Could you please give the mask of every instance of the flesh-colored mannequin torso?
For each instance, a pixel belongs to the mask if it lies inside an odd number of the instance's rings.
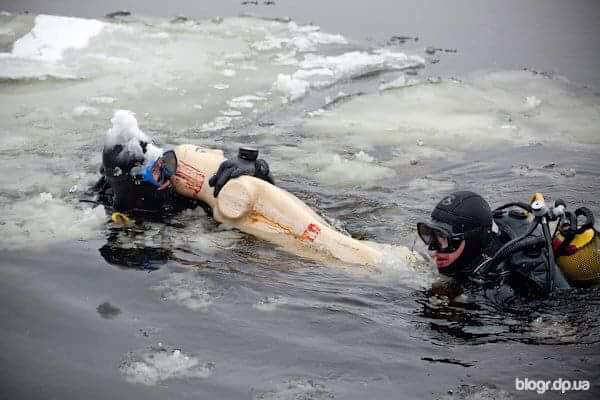
[[[257,178],[245,176],[230,180],[222,189],[217,199],[213,195],[213,188],[209,187],[208,181],[217,171],[220,164],[225,160],[222,151],[202,148],[192,145],[180,145],[175,150],[178,162],[176,175],[171,178],[171,183],[180,195],[197,199],[207,204],[212,208],[214,217],[218,222],[226,223],[244,232],[280,246],[290,252],[317,260],[374,266],[381,258],[381,252],[362,242],[342,234],[333,228],[300,200],[286,191]]]

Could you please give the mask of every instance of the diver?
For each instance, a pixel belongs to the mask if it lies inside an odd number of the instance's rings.
[[[140,130],[133,113],[119,109],[111,120],[113,125],[106,135],[102,157],[102,176],[93,189],[98,201],[113,211],[112,216],[113,221],[127,224],[131,216],[159,216],[175,213],[186,208],[203,207],[215,221],[272,243],[291,253],[318,260],[337,263],[373,266],[381,259],[381,252],[369,245],[339,232],[299,199],[275,185],[267,162],[258,158],[258,149],[240,148],[237,158],[225,159],[222,151],[188,144],[179,145],[170,150],[165,151],[152,143],[151,139]]]
[[[451,279],[434,285],[434,292],[438,289],[445,290],[472,286],[483,287],[486,296],[498,303],[508,304],[518,298],[544,297],[552,291],[577,286],[589,286],[600,282],[600,238],[594,227],[594,218],[589,209],[582,207],[573,212],[567,211],[563,201],[556,200],[554,207],[547,207],[541,194],[536,194],[531,203],[510,203],[492,211],[486,200],[476,193],[468,191],[459,191],[445,197],[433,208],[430,221],[417,223],[417,234],[427,246],[440,274]],[[550,234],[549,221],[558,221],[554,234]]]

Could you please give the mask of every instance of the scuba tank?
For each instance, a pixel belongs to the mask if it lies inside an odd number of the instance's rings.
[[[565,213],[565,219],[560,225],[553,239],[553,245],[558,264],[568,279],[577,286],[588,286],[600,283],[600,237],[594,226],[594,217],[591,211],[585,207],[581,207],[574,211]],[[577,224],[581,216],[584,219],[581,225]]]
[[[495,276],[502,279],[510,279],[513,285],[522,286],[534,294],[546,294],[558,289],[570,288],[570,285],[556,262],[552,245],[552,236],[547,222],[560,218],[564,214],[565,202],[557,201],[554,207],[547,207],[541,194],[535,194],[529,204],[519,202],[506,204],[494,210],[493,215],[494,221],[500,230],[500,237],[504,244],[493,256],[475,269],[475,275],[484,276]]]

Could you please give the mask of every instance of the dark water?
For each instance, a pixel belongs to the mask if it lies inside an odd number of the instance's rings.
[[[592,391],[568,394],[570,398],[597,399],[600,385],[600,291],[593,289],[571,291],[509,311],[498,310],[484,303],[450,304],[429,299],[426,286],[402,277],[378,277],[321,266],[285,254],[246,236],[232,246],[224,239],[220,249],[199,249],[180,240],[191,226],[199,226],[200,235],[221,235],[221,231],[202,214],[176,216],[160,224],[145,222],[130,228],[109,227],[97,238],[54,245],[45,252],[2,251],[0,274],[0,398],[47,399],[111,398],[144,399],[393,399],[456,398],[482,399],[539,398],[538,394],[514,392],[514,378],[591,380]],[[249,11],[270,15],[283,13],[348,35],[381,42],[396,34],[418,35],[420,47],[428,45],[460,49],[425,70],[430,74],[456,75],[482,67],[518,68],[528,66],[542,70],[558,70],[576,82],[598,87],[598,46],[597,3],[529,2],[525,3],[495,2],[487,7],[470,3],[419,5],[378,2],[360,3],[332,2],[316,7],[312,2],[294,3],[279,1],[273,6],[243,6],[237,2],[192,5],[183,2],[136,4],[108,2],[86,6],[73,2],[55,2],[51,5],[22,1],[8,4],[2,8],[94,17],[121,8],[157,15],[189,14],[200,17]],[[352,235],[380,242],[412,246],[414,223],[423,218],[448,188],[412,188],[409,183],[417,175],[454,183],[455,187],[475,189],[496,205],[539,191],[574,205],[585,204],[600,216],[597,147],[580,148],[534,145],[475,152],[469,161],[448,160],[420,165],[418,170],[402,170],[382,187],[336,190],[288,172],[278,175],[279,184],[334,220]],[[123,371],[146,355],[172,355],[175,349],[198,360],[192,376],[160,380],[152,385],[127,382]],[[278,145],[308,134],[288,125],[285,112],[273,114],[274,127],[291,131]],[[577,170],[575,177],[565,177],[546,165],[552,163]],[[238,141],[244,143],[252,127],[241,128]],[[426,282],[425,273],[415,271],[416,282]],[[166,375],[177,368],[172,362],[164,367]],[[542,398],[560,398],[551,391]],[[367,85],[361,80],[350,85]]]

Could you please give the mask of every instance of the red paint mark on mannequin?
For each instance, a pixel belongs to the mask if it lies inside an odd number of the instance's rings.
[[[301,240],[309,241],[313,242],[320,233],[321,230],[316,224],[310,223],[304,231],[301,237]]]
[[[190,192],[191,196],[195,196],[201,191],[205,178],[204,173],[200,170],[180,160],[176,173],[176,177],[182,182],[186,189]]]

